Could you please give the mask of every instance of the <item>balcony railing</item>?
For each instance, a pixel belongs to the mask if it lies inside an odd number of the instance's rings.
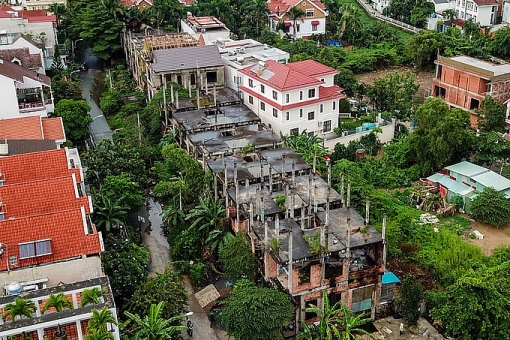
[[[41,109],[45,108],[45,105],[49,105],[53,104],[52,99],[46,99],[43,104],[43,102],[42,101],[38,101],[23,103],[19,103],[18,106],[21,111],[32,111]]]

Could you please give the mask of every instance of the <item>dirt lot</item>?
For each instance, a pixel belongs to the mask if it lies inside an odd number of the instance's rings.
[[[410,67],[398,66],[390,67],[384,70],[379,70],[367,73],[361,74],[356,77],[359,83],[366,83],[372,85],[374,81],[374,79],[382,77],[391,72],[402,72],[409,71],[413,72],[416,76],[416,81],[420,86],[417,93],[420,103],[424,101],[425,97],[429,95],[432,85],[432,80],[434,76],[434,71],[420,71]]]
[[[480,246],[483,250],[484,254],[489,255],[498,247],[502,245],[510,245],[510,225],[506,225],[502,227],[498,228],[478,221],[471,220],[471,230],[477,230],[484,235],[484,238],[480,240],[476,239],[466,238],[466,242]]]

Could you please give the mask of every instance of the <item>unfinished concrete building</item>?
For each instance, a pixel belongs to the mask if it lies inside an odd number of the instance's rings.
[[[323,292],[327,292],[330,303],[341,301],[349,308],[373,318],[379,315],[393,299],[393,292],[388,292],[382,297],[382,278],[385,266],[385,245],[382,235],[364,218],[349,206],[349,191],[346,187],[347,199],[342,188],[340,195],[331,186],[331,176],[329,172],[327,181],[317,175],[315,171],[290,149],[273,149],[207,161],[208,168],[214,173],[215,183],[221,182],[224,192],[215,196],[223,196],[232,227],[235,232],[246,231],[250,237],[262,277],[267,284],[290,294],[295,305],[295,320],[309,323],[317,321],[316,315],[304,311],[311,304],[321,307],[323,303]],[[365,216],[369,216],[369,203]]]

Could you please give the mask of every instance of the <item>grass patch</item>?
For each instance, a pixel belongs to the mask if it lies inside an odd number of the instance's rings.
[[[361,126],[363,123],[363,121],[352,118],[340,118],[340,122],[344,129],[345,130],[353,130],[357,127]]]

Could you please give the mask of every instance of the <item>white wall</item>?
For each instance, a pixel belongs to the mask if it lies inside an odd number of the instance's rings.
[[[53,57],[54,46],[56,39],[55,35],[55,31],[51,22],[31,23],[28,22],[28,19],[18,18],[0,18],[0,30],[5,30],[9,33],[18,33],[29,34],[34,37],[40,36],[43,31],[45,33],[44,38],[45,36],[44,42],[48,57]]]
[[[503,7],[502,14],[502,22],[510,23],[510,2],[507,1],[504,5]]]
[[[336,144],[341,143],[347,146],[351,140],[359,140],[363,136],[370,134],[373,131],[369,130],[354,134],[340,137],[332,139],[325,140],[324,145],[327,149],[329,153],[332,153]],[[393,120],[392,124],[384,126],[380,126],[382,130],[382,133],[378,133],[377,136],[381,143],[386,143],[391,141],[394,137],[396,120]]]
[[[23,0],[22,2],[22,6],[27,8],[29,10],[44,9],[48,9],[52,4],[57,3],[66,5],[66,0],[37,0],[37,2],[27,0]]]
[[[455,4],[455,10],[458,14],[458,18],[465,20],[471,19],[476,22],[477,22],[482,26],[489,26],[494,24],[497,16],[496,12],[492,16],[492,5],[488,6],[478,7],[473,1],[469,0],[457,0]]]
[[[9,45],[0,45],[0,50],[6,50],[17,49],[28,48],[30,54],[39,54],[40,56],[41,63],[42,67],[37,70],[38,73],[47,74],[45,73],[44,62],[44,55],[42,49],[39,48],[28,42],[28,41],[21,37],[21,38],[18,39],[13,43]],[[24,66],[26,65],[21,65]]]
[[[326,19],[324,18],[314,18],[308,19],[304,18],[303,21],[297,20],[296,19],[296,24],[300,24],[300,29],[298,33],[296,30],[296,38],[301,38],[304,36],[310,36],[313,34],[324,34],[326,29]],[[312,26],[311,22],[313,21],[319,21],[319,24],[317,28],[317,31],[312,31]],[[291,26],[289,29],[289,35],[292,36],[294,32],[294,28]],[[287,22],[292,22],[288,20],[287,20]]]
[[[90,257],[82,258],[73,260],[38,266],[16,270],[6,271],[0,273],[0,282],[2,283],[0,287],[0,296],[4,294],[3,285],[15,282],[29,281],[44,278],[48,278],[47,287],[56,286],[59,282],[70,283],[100,277],[102,273],[101,266],[101,259],[97,256],[92,256]]]
[[[1,102],[0,118],[8,118],[19,117],[19,110],[18,106],[16,90],[14,82],[15,81],[10,78],[0,75],[0,104]]]

